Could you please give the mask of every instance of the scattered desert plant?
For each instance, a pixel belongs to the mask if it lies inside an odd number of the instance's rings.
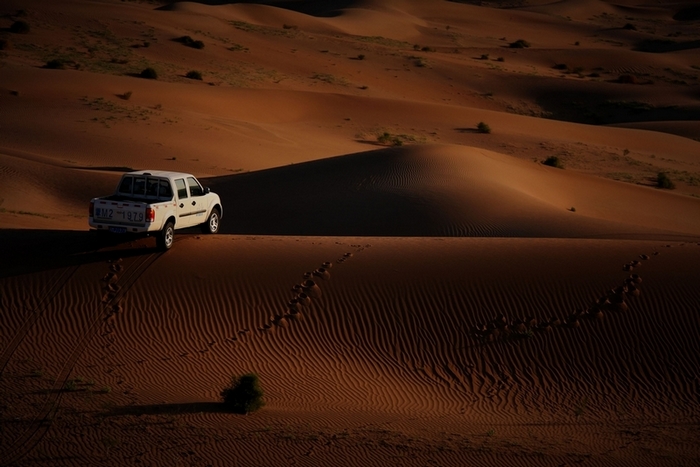
[[[518,40],[509,44],[510,49],[511,48],[528,48],[530,47],[530,43],[528,41],[521,39]]]
[[[4,39],[0,38],[0,50],[5,50],[10,48],[10,42],[6,39]]]
[[[357,60],[364,60],[366,58],[364,54],[360,54],[356,56]]]
[[[669,177],[667,173],[663,172],[659,172],[657,176],[657,180],[656,180],[658,189],[659,188],[666,189],[673,189],[675,188],[675,184],[673,182]]]
[[[53,59],[48,61],[45,65],[45,68],[54,69],[65,69],[66,65],[64,61],[60,59]]]
[[[617,82],[624,84],[637,84],[638,82],[637,78],[635,76],[631,75],[620,75],[617,80]]]
[[[141,71],[140,75],[139,76],[146,79],[157,79],[158,75],[155,69],[151,67],[148,67]]]
[[[480,133],[485,134],[489,134],[491,133],[491,129],[489,125],[482,121],[477,124],[477,131]]]
[[[392,135],[390,132],[385,132],[377,136],[377,141],[381,144],[385,145],[402,146],[403,142],[400,137],[396,135]]]
[[[503,57],[498,57],[497,60],[499,62],[505,62],[505,58]]]
[[[70,391],[72,392],[77,390],[77,382],[75,379],[71,379],[67,381],[66,382],[64,386],[65,390]]]
[[[122,94],[119,94],[116,96],[124,100],[129,100],[132,95],[132,91],[128,91]]]
[[[231,381],[230,385],[222,391],[220,395],[223,399],[223,403],[232,411],[236,413],[245,414],[255,411],[261,408],[265,405],[263,398],[263,392],[259,384],[259,379],[257,375],[253,373],[249,373],[241,376],[234,376]]]
[[[576,208],[572,206],[569,210],[569,211],[574,212],[576,212]]]
[[[627,30],[631,30],[635,31],[637,30],[636,26],[631,23],[626,23],[623,28],[623,29]]]
[[[298,26],[297,25],[283,24],[283,29],[292,30],[298,30]]]
[[[175,39],[173,39],[177,42],[179,42],[189,47],[200,49],[204,48],[204,44],[202,41],[193,39],[189,36],[183,36]]]
[[[201,72],[195,70],[191,70],[186,74],[186,78],[198,80],[202,80],[202,76]]]
[[[427,67],[428,65],[427,61],[422,58],[419,58],[414,62],[416,67]]]
[[[559,70],[568,70],[568,65],[567,65],[563,63],[558,63],[553,66],[554,69]]]
[[[488,60],[489,58],[489,54],[482,54],[480,58],[482,60]]]
[[[542,162],[544,163],[542,164],[549,166],[562,169],[564,168],[562,161],[556,156],[550,156]]]
[[[18,20],[13,23],[10,27],[10,32],[18,34],[26,34],[30,32],[30,26],[27,22],[22,20]]]
[[[425,46],[420,49],[420,50],[424,52],[434,52],[437,50],[433,48],[428,46]]]
[[[107,394],[111,392],[111,387],[109,386],[103,386],[100,390],[101,393]]]

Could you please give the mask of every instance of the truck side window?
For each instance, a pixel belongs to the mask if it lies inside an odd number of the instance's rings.
[[[188,177],[187,180],[190,191],[191,196],[200,196],[204,195],[204,192],[201,186],[197,181],[196,179],[192,177]]]
[[[159,189],[159,193],[158,195],[160,198],[164,198],[169,200],[172,199],[173,194],[172,191],[170,184],[168,180],[160,180]]]
[[[146,181],[145,177],[137,177],[134,179],[133,190],[133,194],[143,196],[145,193],[146,185]]]
[[[176,179],[175,182],[178,194],[178,198],[181,199],[187,198],[188,196],[187,192],[187,188],[185,184],[184,179]]]
[[[132,192],[132,186],[133,178],[129,176],[123,178],[119,187],[119,193],[126,194],[131,194]]]

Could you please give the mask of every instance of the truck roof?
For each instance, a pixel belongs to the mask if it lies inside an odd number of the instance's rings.
[[[188,173],[176,172],[172,171],[152,170],[141,170],[139,171],[129,172],[123,175],[150,175],[155,177],[159,177],[171,179],[180,178],[193,177],[193,175]]]

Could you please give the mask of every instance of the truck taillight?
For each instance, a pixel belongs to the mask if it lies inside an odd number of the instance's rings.
[[[156,214],[154,209],[149,207],[150,208],[146,208],[145,215],[146,221],[149,222],[154,222]]]
[[[89,217],[93,217],[94,215],[94,201],[91,201],[89,205]]]

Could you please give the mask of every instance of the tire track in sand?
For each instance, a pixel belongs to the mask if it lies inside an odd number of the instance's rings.
[[[92,318],[88,320],[89,324],[69,353],[52,385],[47,391],[48,395],[24,431],[0,453],[3,465],[10,465],[20,460],[38,444],[50,429],[53,419],[60,407],[60,402],[73,368],[87,346],[104,322],[121,310],[119,303],[123,297],[149,267],[164,253],[155,252],[150,254],[139,256],[124,267],[120,259],[111,263],[109,272],[102,279],[106,284],[101,303]],[[10,353],[11,346],[8,346],[7,356],[3,353],[4,368],[14,352],[41,314],[33,313],[13,340],[16,344]],[[64,279],[56,282],[61,287],[49,289],[56,292],[47,296],[44,309],[59,292],[69,285],[70,279],[76,275],[77,267]]]

